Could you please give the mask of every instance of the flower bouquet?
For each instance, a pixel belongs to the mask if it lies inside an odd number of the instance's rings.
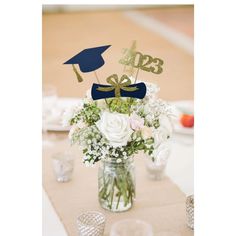
[[[102,207],[114,211],[121,211],[129,209],[132,205],[135,195],[135,185],[133,161],[134,155],[142,151],[155,161],[164,152],[168,152],[167,141],[171,134],[172,128],[170,120],[172,113],[171,106],[162,100],[155,97],[159,89],[156,85],[147,82],[147,95],[143,100],[131,98],[112,98],[105,100],[94,101],[88,96],[77,106],[67,111],[64,116],[64,125],[72,125],[69,134],[69,138],[72,144],[77,143],[83,147],[83,161],[86,166],[91,166],[100,160],[102,163],[99,170],[99,200]]]
[[[87,49],[83,50],[64,64],[71,64],[79,82],[83,81],[82,77],[76,69],[74,64],[79,64],[80,68],[83,73],[94,71],[98,84],[93,84],[92,89],[88,92],[86,97],[75,107],[67,111],[64,116],[64,125],[72,126],[69,133],[69,138],[72,144],[78,143],[83,149],[83,161],[86,166],[93,166],[96,162],[101,161],[98,176],[98,193],[100,205],[105,209],[116,212],[128,210],[132,207],[135,196],[135,179],[133,157],[137,154],[142,151],[148,155],[153,161],[163,163],[168,155],[169,149],[167,141],[171,134],[172,130],[170,119],[172,114],[172,110],[169,104],[156,97],[159,90],[157,85],[150,83],[142,82],[136,83],[139,69],[157,74],[161,73],[163,61],[158,58],[154,58],[136,51],[134,43],[130,49],[125,51],[125,55],[119,62],[125,65],[124,70],[126,69],[127,74],[123,74],[119,79],[117,74],[113,74],[107,78],[108,85],[102,85],[99,80],[95,71],[103,65],[104,61],[101,55],[111,45]],[[137,67],[135,79],[133,76],[134,71]]]

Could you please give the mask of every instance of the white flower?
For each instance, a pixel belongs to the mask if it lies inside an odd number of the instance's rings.
[[[86,125],[82,120],[78,120],[80,121],[77,121],[76,126],[80,129],[82,129],[86,127]]]
[[[148,115],[152,115],[150,116],[154,117],[154,113],[158,111],[157,104],[156,100],[152,99],[150,99],[144,106],[144,113]]]
[[[157,94],[160,90],[159,86],[153,83],[145,82],[146,88],[147,86],[147,91],[146,96],[151,99],[152,99],[156,98]]]
[[[77,132],[79,132],[80,128],[75,125],[73,125],[70,130],[69,133],[68,138],[69,136],[70,141],[71,140],[73,139],[73,135]]]
[[[126,115],[118,113],[111,113],[104,111],[101,116],[100,120],[96,122],[96,124],[101,133],[104,135],[109,142],[111,146],[115,148],[118,147],[127,145],[128,140],[129,140],[132,133],[133,132],[130,126],[129,118],[128,115]]]
[[[153,154],[153,155],[155,159],[155,163],[157,166],[161,166],[166,165],[168,159],[170,154],[170,148],[168,143],[166,142],[162,142],[164,143],[161,143],[158,147],[154,149]]]
[[[133,113],[130,117],[130,124],[132,129],[134,130],[138,130],[142,129],[142,128],[144,125],[144,119],[137,115],[138,114]]]
[[[152,123],[155,118],[154,114],[148,114],[146,117],[146,121],[150,123]]]
[[[69,136],[68,134],[70,140],[74,139],[73,138],[73,136],[76,132],[77,133],[82,129],[86,127],[86,125],[83,121],[79,120],[77,123],[72,126],[69,132]]]
[[[160,87],[156,84],[149,82],[139,80],[135,81],[138,83],[143,82],[145,83],[147,89],[146,96],[150,97],[154,97],[152,98],[156,97],[157,93],[160,91]],[[130,78],[132,83],[134,83],[135,79],[135,78],[131,76],[128,78]]]
[[[156,147],[160,145],[163,142],[167,141],[167,139],[171,136],[172,132],[172,126],[170,120],[167,116],[163,115],[160,115],[159,118],[159,122],[160,126],[156,129],[153,130],[154,138],[154,147]]]

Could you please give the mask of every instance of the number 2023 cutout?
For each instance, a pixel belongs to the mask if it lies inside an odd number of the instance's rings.
[[[158,74],[162,73],[163,69],[162,67],[164,63],[160,58],[153,58],[149,55],[143,55],[142,53],[138,52],[130,52],[129,49],[126,49],[124,53],[125,53],[124,57],[118,62],[124,65],[131,66],[135,68],[138,68],[145,71],[155,73],[153,74]]]

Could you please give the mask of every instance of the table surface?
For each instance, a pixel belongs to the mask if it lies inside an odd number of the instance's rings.
[[[152,181],[148,180],[143,158],[136,158],[137,199],[134,208],[129,213],[109,214],[98,206],[96,190],[97,178],[96,180],[97,171],[96,167],[92,169],[83,167],[81,161],[77,159],[74,178],[69,185],[58,183],[53,178],[51,166],[49,168],[50,160],[45,161],[45,156],[50,159],[51,154],[68,148],[68,144],[65,135],[59,135],[52,134],[50,140],[44,143],[43,153],[44,157],[43,167],[44,187],[49,195],[43,190],[43,235],[48,236],[55,235],[59,236],[72,235],[76,235],[76,232],[64,228],[65,225],[70,225],[73,229],[74,220],[79,213],[84,210],[99,210],[106,214],[107,220],[105,235],[109,235],[110,227],[112,223],[120,219],[127,218],[137,218],[145,220],[152,224],[154,231],[154,235],[161,231],[171,230],[181,233],[180,235],[193,235],[193,232],[185,224],[185,196],[193,193],[193,136],[183,136],[175,134],[172,140],[172,152],[167,167],[167,175],[172,181],[167,178],[161,181]],[[66,212],[67,218],[71,217],[73,220],[66,221],[62,219],[63,206],[58,209],[58,203],[64,205],[64,209],[68,203],[68,209],[78,208],[73,212]],[[73,198],[69,200],[62,201],[61,198],[67,194]],[[78,192],[81,191],[79,196],[72,189],[78,187]],[[176,183],[176,187],[172,182]],[[77,195],[78,199],[74,199]],[[182,193],[179,188],[183,191]],[[145,194],[143,188],[145,189]]]

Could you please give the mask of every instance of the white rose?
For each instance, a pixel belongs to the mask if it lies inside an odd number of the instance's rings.
[[[129,118],[128,115],[121,114],[117,113],[112,113],[105,111],[104,111],[101,116],[100,120],[96,122],[96,125],[100,131],[106,138],[109,141],[110,145],[114,147],[114,148],[127,145],[128,140],[129,140],[132,133],[133,132],[130,126]]]
[[[155,159],[155,163],[157,166],[161,166],[166,165],[168,159],[170,155],[170,148],[168,143],[166,142],[162,142],[164,143],[161,143],[158,147],[154,149],[153,154]]]

